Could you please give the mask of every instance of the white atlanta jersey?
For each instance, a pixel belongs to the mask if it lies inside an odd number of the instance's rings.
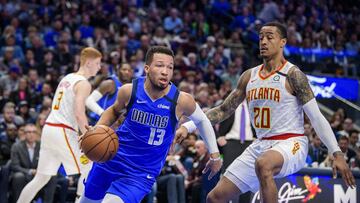
[[[79,75],[72,73],[65,76],[60,82],[56,90],[52,103],[52,108],[49,116],[45,122],[59,124],[64,124],[71,127],[77,131],[78,129],[78,125],[75,117],[74,110],[75,95],[74,92],[74,85],[78,82],[84,80],[88,80],[83,76]]]
[[[248,103],[251,121],[256,132],[257,138],[271,137],[276,135],[291,134],[303,134],[304,132],[303,122],[304,122],[302,106],[298,99],[287,91],[285,87],[286,78],[284,74],[287,74],[290,68],[294,66],[294,65],[287,61],[280,67],[271,73],[266,78],[259,74],[263,67],[263,64],[253,68],[252,67],[251,76],[246,88],[246,98]]]

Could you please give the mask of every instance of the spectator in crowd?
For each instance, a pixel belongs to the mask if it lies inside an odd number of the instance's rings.
[[[24,120],[19,116],[15,114],[15,104],[11,102],[7,102],[3,108],[3,113],[0,118],[0,134],[4,132],[9,124],[13,124],[13,123],[18,126],[24,123]]]
[[[175,8],[171,8],[169,14],[164,20],[164,27],[167,32],[171,33],[175,33],[175,34],[179,32],[183,27],[183,23],[181,19],[181,18],[178,17],[178,10]]]
[[[322,146],[322,144],[320,138],[315,134],[314,134],[310,145],[309,146],[309,150],[307,160],[307,164],[312,167],[318,167],[320,163],[322,163],[326,158],[328,153],[326,148]]]
[[[26,77],[23,77],[19,79],[19,81],[18,88],[10,93],[10,95],[9,99],[15,103],[17,105],[22,101],[27,101],[25,100],[32,102],[32,95],[28,86],[28,81]]]
[[[309,143],[311,143],[314,137],[314,135],[315,133],[313,128],[311,124],[309,123],[305,123],[304,126],[304,135],[308,137],[309,141]]]
[[[0,86],[4,88],[3,90],[4,92],[4,96],[7,97],[9,96],[11,92],[17,90],[18,88],[20,76],[20,71],[21,71],[19,67],[15,65],[14,65],[10,67],[9,72],[9,73],[5,75],[0,78]]]
[[[10,165],[11,149],[12,145],[16,142],[17,136],[17,128],[15,124],[11,123],[7,125],[6,131],[4,134],[0,134],[0,201],[6,203],[8,202],[8,198],[7,196],[10,172]]]
[[[352,129],[353,131],[353,120],[351,118],[347,118],[343,121],[342,125],[342,129],[344,129],[336,133],[340,136],[345,136],[349,137],[349,134]]]
[[[193,162],[196,155],[195,143],[197,139],[197,135],[195,134],[189,134],[187,138],[183,141],[176,151],[175,155],[181,156],[180,157],[181,161],[184,166],[186,169],[188,174],[190,174],[193,166]]]
[[[349,165],[351,159],[355,158],[356,154],[353,150],[349,148],[349,138],[346,136],[341,136],[339,139],[338,144],[339,142],[339,146],[341,150],[344,154],[345,155],[345,159]]]
[[[360,147],[359,138],[359,132],[356,130],[351,130],[349,133],[349,148],[355,151],[357,151],[357,147],[358,148]]]
[[[189,194],[188,198],[189,202],[196,203],[201,202],[205,202],[206,196],[208,191],[204,191],[203,189],[203,185],[205,180],[203,180],[203,174],[202,172],[205,167],[206,164],[210,157],[210,156],[203,140],[197,140],[195,143],[196,155],[191,172],[189,176],[185,182],[185,187],[187,191],[187,194]]]
[[[54,60],[54,54],[52,50],[48,49],[47,49],[44,54],[44,58],[43,62],[39,64],[37,71],[38,71],[39,75],[44,76],[48,73],[50,73],[54,71],[58,71],[60,68],[60,64]]]
[[[38,138],[38,132],[36,126],[33,124],[26,124],[25,129],[26,139],[17,143],[12,146],[11,151],[11,170],[12,172],[11,183],[13,202],[16,202],[19,196],[21,191],[24,187],[35,175],[39,156],[40,146],[40,142],[35,140]],[[48,185],[47,184],[47,189],[44,193],[44,197],[43,201],[49,203],[53,202],[53,197],[55,188],[54,181],[50,181]]]
[[[177,167],[176,162],[179,157],[170,155],[168,155],[166,159],[166,163],[163,168],[160,175],[157,179],[157,185],[158,191],[162,191],[166,193],[167,198],[167,202],[181,203],[185,203],[185,178],[184,176]]]

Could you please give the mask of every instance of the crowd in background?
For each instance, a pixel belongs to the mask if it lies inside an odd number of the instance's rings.
[[[79,65],[79,52],[83,47],[92,46],[103,52],[102,68],[99,75],[92,79],[94,89],[105,78],[115,73],[116,66],[127,61],[132,67],[136,78],[144,75],[144,57],[148,48],[153,45],[160,45],[172,48],[175,54],[175,66],[173,82],[181,90],[192,94],[204,110],[219,105],[235,86],[242,71],[262,63],[258,53],[258,29],[263,23],[276,20],[285,24],[288,29],[288,41],[284,52],[287,59],[297,65],[304,71],[310,73],[328,73],[340,76],[359,76],[355,68],[359,66],[360,36],[360,7],[358,1],[294,0],[201,0],[197,1],[183,0],[179,1],[143,0],[66,1],[36,0],[14,1],[0,0],[0,110],[0,191],[11,191],[11,196],[16,197],[23,186],[33,175],[36,168],[36,162],[23,165],[22,160],[15,161],[17,144],[25,142],[36,150],[35,142],[39,140],[42,127],[51,108],[52,97],[59,81],[66,74],[77,70]],[[194,136],[190,136],[175,156],[169,158],[169,166],[164,168],[163,175],[173,174],[172,170],[176,165],[176,174],[159,179],[158,192],[165,190],[164,182],[172,186],[171,189],[185,192],[183,197],[166,197],[196,202],[202,196],[197,191],[202,190],[202,177],[199,168],[208,157],[202,143]],[[353,120],[346,117],[344,110],[338,110],[329,120],[349,164],[353,168],[360,167],[359,132],[353,129]],[[310,139],[308,166],[315,167],[329,166],[331,159],[310,124],[305,124],[305,133]],[[54,181],[58,191],[66,191],[67,185],[73,185],[76,178],[60,175]],[[186,170],[179,170],[179,159]],[[19,178],[15,178],[18,172],[24,174]],[[184,187],[177,183],[186,181]],[[31,158],[36,160],[36,152]],[[35,126],[37,131],[30,130]]]

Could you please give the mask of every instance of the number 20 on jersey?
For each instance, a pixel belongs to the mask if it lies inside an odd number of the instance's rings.
[[[270,109],[269,107],[255,107],[253,108],[254,114],[254,126],[257,128],[270,128]]]

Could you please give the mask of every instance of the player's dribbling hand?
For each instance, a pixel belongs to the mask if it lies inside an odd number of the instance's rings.
[[[334,155],[334,159],[332,167],[333,169],[333,178],[336,178],[337,176],[337,172],[338,170],[341,174],[341,175],[347,186],[350,186],[351,188],[355,188],[355,180],[353,175],[349,167],[344,158],[344,157],[343,153],[339,152],[335,152]]]
[[[222,159],[220,157],[219,153],[215,153],[217,157],[218,158],[210,159],[209,160],[206,165],[203,171],[202,172],[203,174],[207,173],[209,169],[211,170],[209,176],[208,175],[208,180],[212,179],[213,176],[217,174],[220,170],[222,166]]]
[[[79,145],[81,148],[81,143],[84,136],[86,132],[90,130],[92,127],[93,126],[87,126],[86,124],[85,129],[87,129],[83,132],[82,133],[78,138]]]

